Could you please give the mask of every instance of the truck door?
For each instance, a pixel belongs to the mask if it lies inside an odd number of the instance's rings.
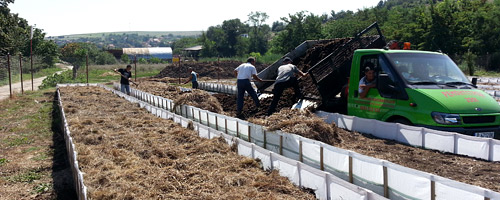
[[[394,73],[389,64],[382,54],[378,54],[374,55],[368,55],[362,56],[360,62],[359,69],[361,80],[365,75],[365,70],[367,63],[372,63],[375,67],[375,74],[376,88],[370,88],[366,96],[363,99],[359,94],[354,96],[353,100],[356,111],[351,114],[353,115],[365,118],[380,119],[395,108],[396,103],[395,94],[393,90],[387,88],[395,87],[396,80],[394,76]],[[360,88],[358,88],[358,92],[354,94],[359,93]]]

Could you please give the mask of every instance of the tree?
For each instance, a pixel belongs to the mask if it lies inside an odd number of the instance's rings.
[[[262,54],[266,53],[268,49],[268,41],[270,37],[270,29],[268,25],[264,25],[265,21],[269,18],[267,14],[263,12],[252,12],[248,15],[249,19],[246,22],[251,26],[250,29],[249,38],[250,36],[249,47],[248,52],[258,52]]]
[[[284,30],[285,26],[284,22],[276,21],[274,22],[273,22],[271,30],[273,32],[279,32],[283,30]]]
[[[200,45],[200,44],[197,38],[191,37],[185,37],[178,40],[177,40],[172,44],[173,54],[181,54],[183,49],[186,48],[198,45]]]
[[[202,48],[200,52],[200,56],[203,57],[214,57],[218,55],[218,53],[216,47],[216,43],[208,38],[204,31],[201,37],[200,36],[200,41],[202,45]]]
[[[110,53],[106,51],[102,51],[97,55],[95,60],[96,60],[95,64],[99,65],[116,64],[117,62],[115,57]]]
[[[291,50],[306,40],[319,39],[322,37],[321,28],[322,17],[312,14],[307,15],[305,11],[301,11],[293,15],[289,15],[289,18],[281,18],[286,24],[285,29],[279,33],[276,37],[274,37],[271,43],[272,45],[272,51],[276,53],[285,53]]]
[[[122,54],[120,59],[122,63],[127,64],[131,63],[130,62],[130,59],[128,55],[126,54]]]
[[[229,20],[226,20],[223,22],[221,27],[225,37],[225,41],[222,45],[219,52],[223,55],[221,56],[230,57],[234,56],[237,54],[237,50],[242,48],[236,46],[238,45],[236,44],[245,44],[245,42],[241,39],[240,38],[244,33],[248,33],[248,29],[245,24],[244,24],[238,19],[233,19]]]
[[[0,0],[0,7],[8,7],[6,6],[10,3],[14,3],[14,0]]]

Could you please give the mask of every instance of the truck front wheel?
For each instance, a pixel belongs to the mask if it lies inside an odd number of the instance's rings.
[[[408,120],[403,118],[398,118],[396,119],[395,119],[391,122],[398,123],[406,125],[410,125],[410,126],[414,124],[412,123]]]

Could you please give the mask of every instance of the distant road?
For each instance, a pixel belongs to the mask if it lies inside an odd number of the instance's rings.
[[[0,86],[0,101],[7,99],[10,95],[9,86],[10,85]],[[42,81],[47,77],[45,76],[46,77],[42,77],[34,79],[33,80],[33,88],[34,90],[38,90],[38,86],[42,85]],[[12,92],[15,93],[21,93],[21,82],[17,82],[12,84]],[[70,66],[59,63],[55,65],[63,70],[56,72],[58,74],[62,73],[63,71],[70,70],[74,67]],[[23,81],[23,85],[24,91],[30,91],[32,90],[31,79],[29,80]]]

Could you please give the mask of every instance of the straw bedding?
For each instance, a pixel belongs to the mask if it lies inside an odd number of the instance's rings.
[[[98,87],[69,87],[60,89],[63,104],[77,152],[80,168],[84,174],[84,181],[88,189],[90,199],[314,199],[314,195],[298,188],[275,171],[263,171],[259,168],[260,162],[239,156],[221,139],[214,139],[210,140],[199,138],[194,131],[180,127],[171,121],[158,118],[103,89]]]

